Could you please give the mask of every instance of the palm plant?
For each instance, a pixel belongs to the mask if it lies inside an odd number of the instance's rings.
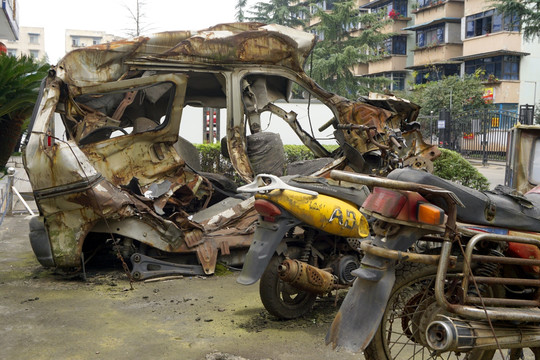
[[[31,57],[23,56],[19,58],[4,54],[0,54],[0,169],[4,167],[13,151],[21,135],[24,121],[31,115],[38,93],[39,86],[42,79],[46,76],[49,66],[48,64],[40,64]]]

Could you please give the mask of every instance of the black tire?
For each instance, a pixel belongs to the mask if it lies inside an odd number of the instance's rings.
[[[42,266],[47,268],[56,266],[52,255],[52,251],[47,231],[42,219],[38,215],[31,218],[29,225],[30,230],[29,237],[31,246],[36,257]]]
[[[310,311],[316,301],[317,295],[296,289],[281,280],[278,275],[278,267],[286,257],[275,255],[271,260],[261,278],[260,283],[259,291],[262,303],[269,313],[274,316],[281,319],[292,319],[300,317]],[[294,259],[300,256],[302,249],[297,247],[288,247],[289,258]]]
[[[469,360],[492,360],[495,350],[482,351],[474,350],[468,353],[453,353],[433,354],[429,348],[414,340],[414,336],[420,336],[413,329],[414,317],[427,306],[434,301],[432,294],[437,268],[434,266],[415,263],[401,263],[396,270],[396,281],[387,304],[381,323],[374,336],[364,353],[366,360],[387,360],[402,359],[419,360],[430,359],[437,360],[442,359]]]

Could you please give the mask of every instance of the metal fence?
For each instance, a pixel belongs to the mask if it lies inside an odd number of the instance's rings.
[[[423,122],[424,136],[429,140],[431,135],[431,142],[441,147],[456,151],[462,154],[464,157],[480,159],[485,163],[489,160],[497,160],[504,161],[506,157],[508,142],[508,131],[519,122],[519,117],[518,113],[499,110],[476,110],[468,111],[457,116],[451,117],[448,111],[444,110],[437,116],[429,116],[419,120]],[[426,128],[428,123],[429,130]]]

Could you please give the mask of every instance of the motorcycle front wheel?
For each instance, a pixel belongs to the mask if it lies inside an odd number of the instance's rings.
[[[310,311],[316,301],[317,295],[297,289],[281,280],[278,275],[278,266],[285,260],[284,256],[275,255],[271,260],[261,278],[260,283],[259,291],[262,303],[270,314],[281,319],[292,319],[300,317]],[[303,250],[298,247],[289,247],[288,254],[290,259],[295,259],[299,258]]]
[[[379,327],[364,353],[366,360],[400,360],[404,359],[417,360],[431,359],[436,360],[491,360],[496,352],[492,350],[483,351],[475,350],[465,353],[448,352],[436,355],[429,347],[423,345],[421,319],[424,312],[433,310],[436,305],[434,290],[437,267],[423,264],[406,262],[399,265],[396,271],[396,280]]]

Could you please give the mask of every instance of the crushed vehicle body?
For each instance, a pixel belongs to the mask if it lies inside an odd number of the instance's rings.
[[[389,96],[371,96],[355,102],[323,90],[302,69],[316,42],[314,35],[281,26],[256,23],[236,23],[218,25],[198,32],[184,31],[167,32],[73,50],[52,67],[42,86],[32,119],[23,157],[40,215],[31,221],[30,242],[40,263],[47,267],[78,269],[106,242],[124,257],[131,257],[138,279],[161,272],[213,273],[218,257],[230,264],[241,263],[241,251],[249,246],[257,217],[252,198],[236,193],[236,183],[221,174],[201,172],[197,149],[182,136],[180,124],[192,122],[182,114],[186,106],[226,109],[226,140],[222,142],[222,152],[227,155],[240,178],[250,182],[256,173],[272,172],[277,175],[296,174],[325,176],[332,168],[382,174],[405,164],[425,168],[439,153],[436,147],[424,143],[415,125],[419,107],[404,100]],[[296,85],[303,93],[326,106],[332,114],[321,131],[330,127],[340,147],[331,153],[299,124],[297,113],[283,109]],[[262,134],[261,117],[265,112],[283,120],[317,158],[327,159],[308,166],[287,167],[278,137],[257,138]],[[248,151],[256,141],[271,141],[269,148],[277,154],[254,156]],[[187,256],[175,262],[162,262],[156,259],[173,254]]]

